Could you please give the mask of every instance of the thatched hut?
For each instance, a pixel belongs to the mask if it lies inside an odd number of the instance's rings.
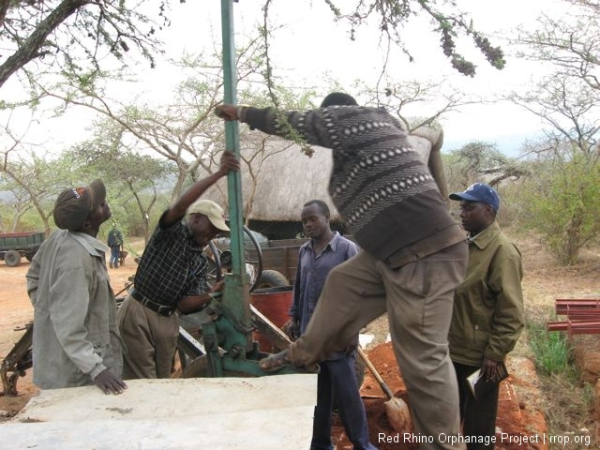
[[[342,228],[339,214],[333,205],[328,193],[328,186],[332,164],[331,149],[313,146],[314,154],[310,158],[301,151],[300,147],[285,140],[256,132],[250,135],[250,139],[243,139],[241,151],[244,160],[252,162],[242,165],[242,182],[244,217],[252,229],[260,232],[272,239],[278,239],[294,237],[302,230],[299,220],[300,211],[306,202],[313,199],[321,199],[331,207],[333,225],[338,229]],[[446,183],[442,168],[440,151],[443,141],[443,133],[441,127],[437,126],[419,128],[408,138],[411,145],[421,153],[424,161],[428,162],[434,176],[441,181],[443,192],[447,198]],[[228,205],[226,186],[224,180],[209,191],[206,196],[224,206]]]

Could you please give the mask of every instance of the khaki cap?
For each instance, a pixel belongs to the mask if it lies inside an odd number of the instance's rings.
[[[226,223],[223,209],[215,202],[210,200],[198,200],[190,206],[187,211],[188,214],[202,214],[208,217],[211,223],[219,230],[229,232],[230,230]]]

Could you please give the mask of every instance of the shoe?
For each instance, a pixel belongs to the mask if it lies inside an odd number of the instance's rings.
[[[113,264],[111,263],[109,263],[109,267],[112,268],[113,268]]]

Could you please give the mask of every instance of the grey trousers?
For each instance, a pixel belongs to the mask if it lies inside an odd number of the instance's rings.
[[[447,442],[449,436],[458,436],[460,429],[459,400],[456,376],[449,354],[447,337],[452,314],[454,291],[464,279],[468,257],[468,247],[462,242],[427,257],[394,269],[363,251],[330,272],[314,313],[304,334],[289,347],[289,358],[297,365],[310,365],[324,359],[330,352],[343,350],[348,342],[367,324],[387,312],[394,352],[407,387],[415,430],[415,442],[421,442],[420,449],[465,449],[464,443],[452,445]]]
[[[117,321],[124,347],[123,364],[123,379],[163,378],[169,378],[171,373],[179,331],[179,317],[176,312],[170,316],[162,316],[144,306],[129,295],[118,310]]]

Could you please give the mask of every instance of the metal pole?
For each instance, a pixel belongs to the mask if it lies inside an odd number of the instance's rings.
[[[244,346],[247,351],[251,346],[252,342],[250,329],[252,330],[249,291],[245,266],[243,239],[243,209],[241,181],[241,173],[231,171],[228,175],[228,193],[230,226],[231,232],[232,274],[225,277],[225,293],[222,302],[232,317],[244,330],[249,330],[244,334],[243,332],[231,337],[231,345],[240,349]],[[236,91],[237,78],[235,45],[234,44],[233,0],[221,0],[223,60],[224,94],[224,102],[230,104],[237,104]],[[226,148],[240,157],[239,123],[235,121],[225,122],[225,138]]]
[[[229,216],[231,232],[231,245],[233,273],[238,275],[245,273],[244,260],[242,202],[241,174],[232,172],[228,176],[228,186]],[[233,0],[222,0],[222,33],[223,55],[224,103],[237,104],[236,87],[236,57],[234,39],[233,6]],[[239,158],[240,154],[239,125],[237,121],[225,122],[225,141],[227,149],[234,152]]]

